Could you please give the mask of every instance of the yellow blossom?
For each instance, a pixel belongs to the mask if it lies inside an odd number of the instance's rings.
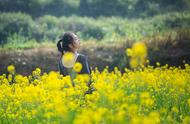
[[[127,69],[122,74],[117,67],[113,72],[109,72],[107,67],[101,72],[97,70],[93,71],[90,78],[88,74],[77,74],[74,80],[75,82],[75,87],[72,86],[71,77],[69,76],[63,76],[58,72],[52,71],[48,73],[41,74],[41,70],[37,68],[31,75],[25,76],[18,74],[13,74],[9,73],[8,75],[4,74],[0,75],[0,117],[2,122],[22,123],[24,119],[26,123],[64,123],[86,124],[111,123],[154,124],[165,123],[180,123],[189,124],[190,120],[189,113],[188,112],[190,104],[190,99],[188,95],[190,90],[189,66],[184,69],[175,67],[169,68],[166,66],[160,66],[157,68],[150,66],[145,67],[141,70],[133,70]],[[91,85],[86,85],[91,78]]]
[[[146,45],[142,42],[137,42],[135,43],[134,43],[131,49],[127,48],[129,49],[126,49],[126,54],[131,57],[130,62],[131,69],[132,68],[137,68],[137,67],[142,65],[145,64],[147,55],[147,49]]]
[[[9,65],[7,68],[7,69],[10,74],[14,74],[15,72],[15,67],[13,65]]]
[[[65,52],[62,57],[62,62],[66,65],[71,65],[74,61],[74,53],[70,52]]]
[[[80,72],[82,68],[82,64],[78,62],[76,62],[73,68],[76,72]]]
[[[128,56],[132,56],[133,54],[133,53],[132,49],[128,48],[127,50],[126,48],[126,53]]]

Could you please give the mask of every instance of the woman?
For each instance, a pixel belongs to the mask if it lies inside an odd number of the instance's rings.
[[[65,76],[68,75],[69,75],[69,70],[72,69],[75,63],[78,62],[82,64],[82,68],[80,72],[78,73],[81,74],[90,74],[91,72],[91,70],[86,56],[77,52],[80,46],[80,41],[78,37],[74,33],[70,32],[66,32],[58,42],[57,45],[58,51],[61,52],[61,56],[59,62],[59,70],[61,74]],[[68,54],[66,53],[73,53],[74,57],[73,58],[70,62],[68,62],[65,60],[64,59],[64,54]]]

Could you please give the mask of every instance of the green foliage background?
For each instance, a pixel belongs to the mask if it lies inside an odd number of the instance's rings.
[[[159,34],[160,35],[170,32],[170,33],[182,28],[190,28],[190,13],[187,11],[183,12],[172,12],[143,19],[141,18],[135,19],[131,19],[120,17],[100,17],[96,19],[89,17],[72,16],[68,17],[64,16],[60,17],[57,17],[49,15],[45,15],[34,19],[30,15],[21,13],[0,13],[0,44],[5,47],[8,42],[9,45],[16,44],[12,46],[17,46],[18,44],[27,43],[31,42],[31,41],[40,43],[49,41],[54,42],[58,40],[60,35],[65,31],[73,31],[78,34],[78,35],[82,41],[86,41],[109,42],[116,42],[125,41],[126,39],[135,40],[135,41],[140,40],[146,37],[152,37]],[[19,36],[22,37],[18,40],[17,40]],[[16,43],[14,42],[19,41]],[[17,37],[14,36],[17,35]]]
[[[189,8],[190,4],[189,0],[13,0],[0,0],[0,11],[7,12],[13,11],[16,12],[24,12],[29,14],[33,16],[33,17],[45,15],[45,14],[57,16],[61,16],[65,15],[68,16],[73,14],[83,16],[89,16],[93,17],[104,16],[118,16],[139,17],[143,17],[150,16],[161,13],[165,12],[176,11],[182,11],[188,8]]]

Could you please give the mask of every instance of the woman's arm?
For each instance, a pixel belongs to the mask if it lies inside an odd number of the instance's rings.
[[[86,69],[87,74],[91,74],[91,70],[90,65],[88,61],[88,59],[89,58],[85,57],[85,61]]]

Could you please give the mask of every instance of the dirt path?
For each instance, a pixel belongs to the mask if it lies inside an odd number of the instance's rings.
[[[22,50],[0,50],[0,74],[6,73],[7,71],[6,70],[7,66],[11,64],[15,65],[17,73],[24,75],[27,75],[31,73],[34,69],[38,67],[42,69],[42,72],[57,71],[58,69],[58,60],[60,57],[60,55],[55,47],[41,47],[39,48],[28,49]],[[81,45],[79,52],[80,53],[87,55],[89,60],[90,65],[93,69],[98,66],[99,70],[103,70],[106,66],[109,66],[109,70],[114,70],[112,69],[116,66],[121,68],[119,69],[123,69],[129,65],[129,58],[126,58],[125,51],[125,49],[131,46],[127,43],[119,44],[107,44],[101,45],[103,44],[94,43],[90,42],[92,43],[88,43]],[[162,66],[163,65],[168,64],[172,66],[179,66],[183,65],[183,61],[186,60],[187,63],[190,63],[190,44],[189,40],[183,42],[179,41],[177,45],[173,45],[173,41],[168,44],[164,43],[156,44],[154,43],[159,43],[158,41],[151,43],[148,44],[148,52],[150,63],[151,65],[155,65],[156,62],[160,62]]]
[[[55,48],[47,47],[41,47],[43,48],[38,48],[22,50],[10,50],[12,51],[4,50],[0,51],[0,72],[1,74],[6,72],[6,69],[8,65],[12,64],[16,66],[17,73],[25,75],[28,74],[37,67],[39,67],[44,71],[49,71],[53,70],[56,71],[58,66],[57,67],[57,63],[59,56],[59,55],[56,49]]]

